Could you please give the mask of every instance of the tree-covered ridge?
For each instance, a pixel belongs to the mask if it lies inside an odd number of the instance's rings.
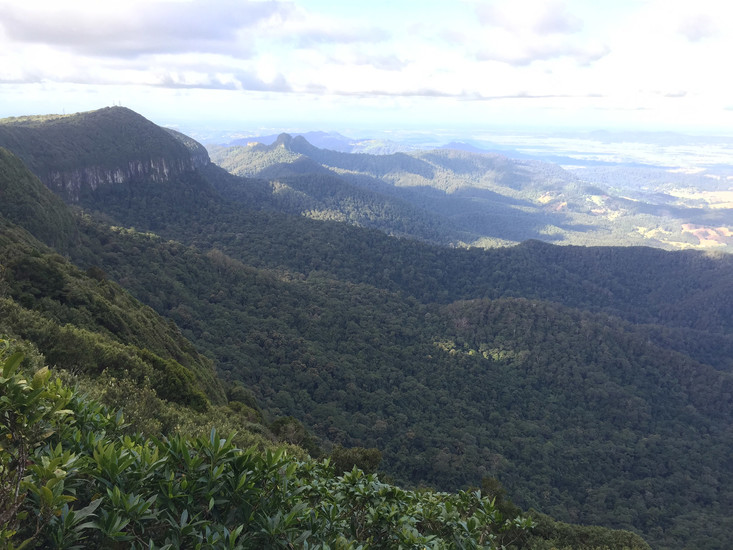
[[[23,160],[27,167],[47,185],[68,200],[84,202],[85,194],[101,186],[131,184],[147,179],[162,182],[173,176],[193,169],[208,162],[208,156],[201,146],[189,139],[183,139],[180,134],[166,131],[131,110],[120,107],[109,107],[104,109],[28,123],[22,119],[5,119],[0,126],[0,146],[7,148]]]
[[[439,307],[364,284],[344,283],[323,273],[285,275],[252,268],[216,250],[202,253],[179,244],[129,234],[99,249],[98,236],[88,243],[96,258],[125,281],[134,293],[172,318],[193,341],[217,358],[222,377],[242,381],[254,390],[261,405],[274,415],[294,415],[329,441],[349,446],[378,447],[385,456],[381,467],[401,480],[447,488],[476,484],[483,476],[499,477],[522,506],[533,506],[568,520],[640,529],[666,548],[681,545],[685,534],[694,531],[694,513],[671,514],[662,503],[694,498],[708,513],[725,515],[727,498],[713,496],[732,483],[724,457],[731,442],[725,427],[730,420],[730,376],[685,356],[651,344],[646,330],[607,315],[597,316],[545,302],[516,299],[483,300]],[[655,487],[655,500],[630,499],[649,484]],[[730,371],[730,363],[718,356],[718,367]],[[722,528],[706,535],[714,539],[726,531]]]
[[[326,169],[338,174],[349,183],[378,194],[381,200],[405,202],[417,210],[403,215],[439,220],[441,238],[414,230],[410,237],[435,242],[487,247],[533,239],[564,244],[591,245],[648,245],[667,249],[704,248],[716,244],[703,238],[707,231],[717,235],[717,248],[728,251],[730,244],[729,229],[730,209],[703,208],[699,203],[680,204],[674,195],[640,193],[622,183],[615,184],[598,178],[591,171],[579,171],[584,179],[551,163],[513,159],[501,155],[445,149],[379,155],[346,153],[314,147],[303,138],[284,135],[270,146],[254,145],[210,149],[213,161],[235,174],[272,180],[296,174],[320,174]],[[619,178],[629,179],[624,172]]]
[[[138,211],[117,211],[129,225],[152,224],[166,238],[175,238],[203,249],[215,248],[248,265],[305,274],[321,272],[339,280],[366,284],[411,296],[424,303],[447,303],[457,300],[480,298],[521,297],[555,301],[572,307],[612,313],[636,323],[648,323],[730,333],[733,328],[733,306],[730,292],[733,269],[733,256],[693,251],[668,252],[646,247],[599,247],[553,246],[537,241],[530,241],[514,247],[486,250],[475,248],[464,250],[393,239],[378,232],[289,217],[275,212],[247,210],[245,201],[214,207],[199,215],[189,215],[177,222],[173,212],[150,212],[144,220]],[[166,218],[165,225],[158,222],[157,217]]]
[[[52,363],[63,364],[87,373],[96,373],[101,356],[105,358],[105,367],[121,375],[125,373],[139,380],[150,377],[155,388],[169,399],[205,409],[210,399],[217,403],[223,401],[223,391],[210,361],[201,355],[181,336],[176,327],[160,317],[150,308],[139,303],[117,285],[108,280],[101,269],[90,269],[86,275],[62,257],[37,243],[25,241],[21,230],[0,219],[3,229],[0,252],[3,259],[0,303],[3,330],[33,341]]]
[[[0,148],[0,189],[4,199],[0,212],[0,304],[3,330],[34,341],[49,360],[88,372],[99,368],[99,357],[107,357],[108,367],[118,372],[135,371],[138,378],[151,377],[159,390],[177,401],[198,403],[198,408],[207,407],[209,399],[220,404],[224,399],[223,390],[215,375],[211,361],[200,354],[181,335],[176,327],[136,300],[106,276],[105,272],[95,264],[83,272],[54,250],[40,243],[28,232],[32,232],[51,242],[60,241],[63,249],[71,249],[79,240],[77,221],[65,205],[56,198],[11,155]],[[28,231],[12,223],[13,218]]]
[[[235,175],[252,178],[266,183],[266,190],[255,203],[258,207],[304,216],[312,219],[338,221],[361,227],[375,228],[391,236],[416,238],[442,244],[472,239],[472,235],[462,233],[440,216],[432,214],[404,199],[381,192],[379,181],[373,178],[373,185],[356,185],[334,171],[319,164],[302,154],[291,151],[289,145],[293,140],[287,136],[283,136],[271,146],[257,145],[245,148],[212,149],[212,153],[220,165],[232,171]],[[217,187],[224,197],[241,202],[243,197],[251,198],[251,187],[258,184],[250,180],[234,179]],[[241,158],[245,154],[249,157],[247,163],[243,163]]]
[[[108,403],[125,407],[136,428],[155,435],[164,428],[169,432],[198,433],[207,426],[235,428],[248,435],[238,438],[239,443],[265,445],[278,438],[261,423],[265,421],[252,395],[240,385],[224,387],[216,376],[213,362],[198,352],[171,321],[163,318],[107,278],[107,274],[94,262],[84,272],[52,249],[40,243],[29,233],[0,215],[0,333],[26,340],[34,350],[40,350],[51,365],[62,365],[74,373],[87,389]],[[25,227],[45,236],[59,217],[72,221],[74,239],[64,241],[64,249],[79,247],[82,237],[78,219],[12,156],[5,156],[8,165],[0,163],[0,189],[9,190],[2,210]],[[28,217],[19,217],[14,210],[28,204]]]

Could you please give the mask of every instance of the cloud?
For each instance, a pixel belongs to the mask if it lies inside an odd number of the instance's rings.
[[[396,55],[392,54],[371,54],[361,51],[357,51],[345,56],[333,57],[330,59],[337,64],[347,65],[368,66],[381,71],[401,71],[409,64]]]
[[[382,29],[375,27],[365,28],[354,24],[346,26],[332,26],[328,25],[316,25],[312,26],[308,25],[294,25],[294,32],[292,36],[299,47],[309,47],[317,45],[347,44],[362,43],[372,43],[384,41],[389,38],[389,33]]]
[[[289,10],[281,13],[279,17],[273,17],[263,21],[258,30],[259,36],[291,43],[298,48],[309,48],[324,45],[370,43],[372,44],[388,40],[391,36],[387,30],[364,20],[346,19],[310,12],[296,6]]]
[[[575,42],[563,41],[544,41],[513,43],[509,41],[486,47],[476,54],[476,58],[480,61],[497,61],[516,66],[526,66],[535,62],[551,60],[561,58],[569,58],[579,65],[586,66],[601,59],[610,53],[610,48],[603,44],[596,44],[582,45]]]
[[[241,89],[251,91],[292,92],[292,88],[285,78],[282,74],[277,74],[275,78],[271,81],[265,81],[250,73],[245,72],[241,72],[235,75]]]
[[[282,75],[278,75],[272,82],[266,82],[254,75],[245,71],[235,74],[224,74],[184,73],[172,71],[158,73],[157,81],[151,84],[155,87],[160,87],[172,89],[195,89],[228,90],[263,91],[288,92],[293,90]]]
[[[0,53],[0,83],[53,83],[103,85],[140,85],[178,89],[209,89],[265,91],[291,91],[291,86],[276,67],[266,75],[256,72],[254,38],[257,29],[271,19],[284,19],[292,10],[292,5],[279,2],[242,1],[238,0],[190,1],[173,0],[153,2],[79,2],[72,6],[51,4],[42,11],[34,0],[22,3],[0,0],[0,45],[5,51]]]
[[[231,90],[238,89],[234,81],[217,78],[211,78],[207,75],[195,75],[185,74],[171,71],[158,74],[157,82],[152,83],[153,86],[171,89],[208,89]]]
[[[465,91],[454,93],[432,88],[415,88],[396,91],[376,88],[371,90],[357,91],[331,90],[332,95],[351,97],[368,98],[444,98],[470,102],[486,102],[506,100],[541,100],[590,98],[595,99],[605,97],[598,94],[550,94],[533,93],[526,91],[519,91],[512,93],[499,94],[495,95],[485,94],[475,91]]]
[[[143,85],[158,88],[185,89],[290,92],[292,88],[283,75],[278,73],[267,79],[262,78],[253,72],[225,65],[213,65],[189,63],[168,64],[152,67],[140,67],[133,63],[125,62],[101,67],[97,66],[91,69],[82,64],[53,71],[47,68],[28,67],[12,72],[0,72],[0,84],[47,83],[116,86]]]
[[[540,34],[552,34],[556,33],[565,34],[570,34],[578,32],[582,30],[583,24],[582,20],[567,11],[564,5],[555,3],[546,4],[545,10],[541,13],[534,23],[533,30]]]
[[[513,33],[530,33],[543,35],[552,34],[572,34],[580,31],[584,27],[581,19],[570,13],[562,2],[548,2],[540,0],[514,0],[516,1],[499,4],[489,4],[479,3],[475,8],[479,22],[488,27],[498,27]]]
[[[709,15],[703,14],[699,14],[686,18],[679,26],[679,32],[691,42],[697,42],[715,35],[715,24]]]
[[[289,11],[288,5],[277,2],[260,2],[233,0],[174,2],[106,2],[45,4],[42,10],[32,0],[28,2],[1,2],[3,16],[0,23],[9,39],[23,43],[45,44],[82,54],[96,56],[132,57],[147,54],[197,52],[250,54],[247,48],[240,47],[247,42],[240,40],[242,30],[253,27],[263,20]]]
[[[499,4],[489,4],[479,3],[474,7],[477,18],[483,29],[479,39],[482,44],[475,57],[480,61],[497,61],[516,66],[526,66],[538,61],[547,61],[564,58],[573,60],[577,65],[588,65],[606,56],[610,51],[609,47],[583,35],[584,21],[570,12],[563,2],[547,2],[539,0],[518,0]]]

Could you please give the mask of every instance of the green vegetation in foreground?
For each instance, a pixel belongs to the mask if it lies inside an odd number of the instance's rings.
[[[124,435],[124,416],[76,394],[44,367],[34,372],[22,371],[23,354],[5,340],[0,340],[0,387],[3,397],[0,403],[0,547],[11,549],[42,547],[65,548],[119,547],[132,548],[364,548],[555,548],[552,540],[538,541],[530,534],[535,522],[526,515],[505,519],[493,501],[477,491],[462,491],[454,494],[401,490],[355,468],[338,477],[328,462],[294,459],[283,451],[242,450],[212,429],[209,437],[189,438],[181,436],[145,438],[138,434]],[[608,541],[616,548],[645,549],[649,547],[631,533],[601,531],[576,548],[592,548],[593,540]],[[543,526],[550,534],[561,533],[561,525],[542,517]]]

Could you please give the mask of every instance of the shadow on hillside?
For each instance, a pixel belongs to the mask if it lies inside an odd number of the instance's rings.
[[[548,233],[548,227],[558,228],[562,231],[584,232],[594,229],[590,226],[574,223],[568,214],[561,212],[546,212],[530,201],[508,197],[486,189],[474,188],[462,188],[451,194],[443,194],[441,199],[433,200],[430,210],[448,217],[457,229],[484,236],[516,241],[522,241],[530,239],[538,239],[549,243],[564,240],[562,233]]]
[[[270,165],[256,173],[254,177],[270,180],[285,177],[306,175],[313,174],[333,174],[332,171],[305,157],[289,162],[282,162]]]

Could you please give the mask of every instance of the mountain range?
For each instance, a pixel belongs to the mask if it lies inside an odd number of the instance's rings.
[[[461,143],[438,149],[397,152],[380,155],[332,150],[313,146],[305,137],[284,134],[267,144],[252,142],[244,146],[208,147],[213,161],[238,176],[265,179],[278,186],[271,195],[278,209],[318,219],[336,219],[363,226],[375,227],[390,234],[455,246],[497,246],[535,239],[558,244],[597,245],[646,245],[672,250],[694,248],[729,252],[733,242],[732,212],[728,179],[713,173],[693,173],[661,167],[608,163],[602,167],[593,162],[567,170],[556,164],[529,158],[482,152]],[[577,165],[582,161],[564,159]]]
[[[29,342],[50,362],[88,375],[130,380],[172,404],[213,415],[239,394],[236,421],[259,436],[299,444],[315,455],[339,448],[379,449],[382,473],[401,485],[447,490],[501,484],[517,507],[545,512],[558,520],[637,532],[655,548],[723,548],[733,527],[733,465],[729,458],[733,437],[733,256],[719,252],[663,249],[670,241],[630,235],[610,214],[594,214],[590,205],[600,196],[607,211],[614,197],[554,165],[466,151],[442,150],[373,155],[318,149],[304,138],[281,135],[273,143],[207,150],[185,135],[159,127],[126,108],[71,115],[0,120],[0,210],[2,225],[1,333]],[[626,205],[627,216],[656,224],[658,212]],[[629,241],[661,246],[602,246],[623,233]],[[549,244],[549,240],[597,246]]]

